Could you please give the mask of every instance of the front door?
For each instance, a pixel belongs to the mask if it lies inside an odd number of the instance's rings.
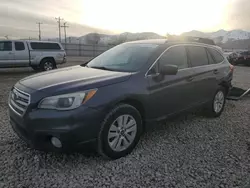
[[[195,85],[193,82],[193,77],[194,72],[189,66],[186,50],[184,46],[180,45],[178,46],[170,47],[159,59],[152,69],[154,71],[149,71],[149,75],[147,77],[149,84],[150,103],[152,114],[152,119],[157,118],[163,118],[171,114],[187,109],[193,105],[195,100],[196,90]],[[160,65],[163,64],[174,65],[178,66],[178,71],[176,75],[162,75],[158,73]]]
[[[14,61],[14,55],[13,48],[12,44],[13,45],[11,41],[0,41],[0,67],[11,67]]]

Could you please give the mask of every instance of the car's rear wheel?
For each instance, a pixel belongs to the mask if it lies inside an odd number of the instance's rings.
[[[221,114],[223,112],[226,100],[226,89],[222,87],[218,89],[215,94],[211,103],[209,103],[209,104],[205,110],[207,116],[212,117],[219,117]]]
[[[103,156],[107,158],[113,159],[117,159],[121,157],[125,156],[131,152],[135,147],[139,140],[142,132],[142,121],[141,116],[138,110],[134,107],[130,105],[126,104],[120,104],[108,113],[101,127],[98,140],[98,152]]]
[[[56,65],[53,59],[48,59],[50,58],[46,59],[43,59],[40,64],[40,68],[44,71],[47,71],[52,70],[56,68]]]

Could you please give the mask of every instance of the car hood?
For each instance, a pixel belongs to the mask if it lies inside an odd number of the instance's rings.
[[[103,86],[117,83],[122,82],[126,80],[130,77],[131,73],[121,72],[110,71],[90,68],[79,66],[73,66],[71,67],[63,68],[46,72],[35,74],[31,76],[25,78],[19,81],[19,84],[23,85],[31,89],[38,90],[47,91],[52,90],[54,94],[54,92],[62,90],[75,88],[76,89],[86,89],[95,87],[95,88]]]

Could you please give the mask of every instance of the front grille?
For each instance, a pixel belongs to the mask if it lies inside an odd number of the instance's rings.
[[[23,116],[28,107],[28,106],[30,103],[30,95],[18,89],[14,88],[13,89],[10,93],[9,100],[9,104],[13,111],[15,111],[18,115]]]

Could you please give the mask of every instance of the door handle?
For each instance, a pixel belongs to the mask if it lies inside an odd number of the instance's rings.
[[[188,77],[187,80],[188,81],[190,82],[193,81],[194,78],[192,77]]]
[[[9,52],[9,54],[13,54],[13,52]]]
[[[218,74],[218,70],[216,69],[212,72],[214,72],[214,74]]]

